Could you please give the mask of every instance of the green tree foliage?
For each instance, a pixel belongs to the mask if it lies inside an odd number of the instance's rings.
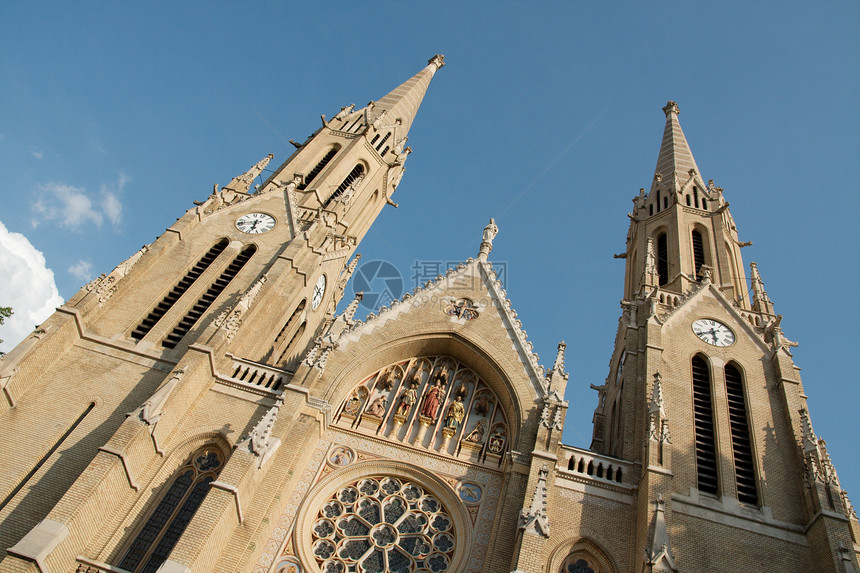
[[[4,324],[6,318],[9,318],[13,313],[12,307],[0,307],[0,327]],[[0,343],[3,343],[2,339],[0,339]],[[0,356],[4,353],[0,352]]]

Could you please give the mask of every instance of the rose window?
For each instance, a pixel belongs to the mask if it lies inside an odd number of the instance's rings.
[[[437,497],[416,483],[391,477],[379,476],[361,479],[337,490],[321,507],[312,526],[312,552],[323,573],[423,573],[448,571],[456,545],[456,536],[452,518]]]

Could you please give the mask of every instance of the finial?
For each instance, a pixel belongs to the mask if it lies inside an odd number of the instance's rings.
[[[440,54],[435,54],[432,58],[428,60],[428,64],[436,66],[437,70],[445,65],[444,55]]]
[[[680,110],[678,106],[675,101],[669,100],[666,105],[662,109],[667,117],[668,119],[669,113],[673,113],[676,115],[680,114]]]
[[[488,225],[484,227],[482,237],[482,243],[481,243],[478,255],[478,259],[482,261],[486,261],[491,250],[492,252],[493,240],[499,230],[495,223],[493,218],[490,218]]]

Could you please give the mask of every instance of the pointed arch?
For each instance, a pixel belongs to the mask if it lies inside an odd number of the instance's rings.
[[[692,378],[692,391],[697,471],[697,488],[701,492],[717,495],[719,490],[712,396],[712,385],[710,368],[705,356],[698,354],[693,357],[691,362]]]
[[[758,506],[757,482],[754,459],[749,431],[748,412],[746,405],[744,377],[739,366],[734,362],[729,362],[724,369],[729,415],[738,498],[743,503]]]
[[[559,544],[550,554],[550,558],[546,566],[545,573],[587,573],[590,569],[595,573],[618,573],[619,569],[610,554],[594,539],[587,537],[576,539],[569,539]]]
[[[664,231],[657,233],[656,242],[656,248],[657,268],[659,280],[658,282],[659,286],[663,286],[669,282],[668,240],[668,234]]]
[[[226,238],[222,238],[213,245],[188,271],[182,278],[130,334],[133,339],[141,341],[149,332],[209,267],[227,247],[230,241]]]
[[[118,565],[122,569],[135,573],[155,573],[168,556],[196,512],[209,490],[209,484],[216,479],[225,462],[225,455],[216,445],[207,445],[196,450],[174,474],[161,490],[160,498],[152,511],[139,528],[130,544],[126,548]]]
[[[304,191],[308,186],[315,178],[328,164],[340,150],[340,146],[336,144],[331,146],[324,156],[319,161],[315,166],[305,177],[303,182],[297,188]]]

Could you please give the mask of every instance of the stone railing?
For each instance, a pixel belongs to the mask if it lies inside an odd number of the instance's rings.
[[[604,456],[587,450],[568,446],[562,446],[558,467],[563,475],[567,473],[579,481],[587,480],[597,484],[613,485],[618,487],[629,488],[633,486],[633,463],[608,456]]]
[[[230,355],[233,361],[228,375],[222,374],[217,377],[217,382],[230,386],[250,391],[256,394],[273,397],[282,393],[284,387],[292,377],[292,372],[265,365]]]
[[[78,556],[76,560],[77,566],[75,573],[130,573],[124,569],[123,569],[83,557],[84,556]]]

